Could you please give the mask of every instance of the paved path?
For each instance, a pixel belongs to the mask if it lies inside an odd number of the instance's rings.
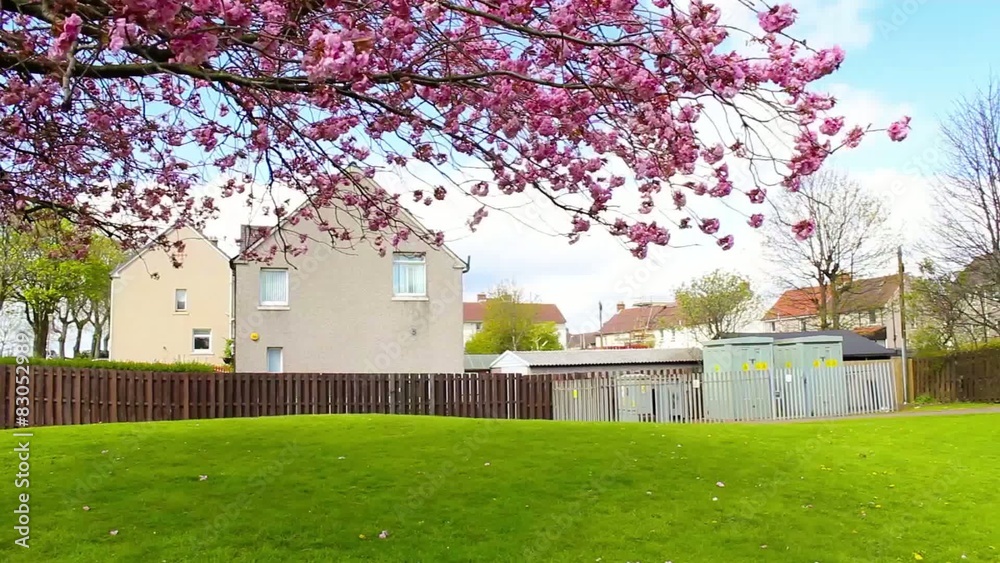
[[[768,420],[747,422],[751,424],[790,423],[802,423],[827,421],[869,419],[893,417],[913,417],[974,414],[1000,414],[1000,403],[996,406],[961,408],[934,410],[924,410],[909,408],[905,410],[888,413],[880,413],[834,417],[823,417],[783,420]]]

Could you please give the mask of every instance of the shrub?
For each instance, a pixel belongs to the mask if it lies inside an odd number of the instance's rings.
[[[70,367],[96,369],[106,369],[130,371],[184,372],[214,372],[213,366],[205,363],[191,362],[162,363],[156,362],[136,362],[97,360],[85,358],[52,359],[30,358],[28,363],[32,366]],[[8,365],[17,363],[14,357],[0,357],[0,365]]]

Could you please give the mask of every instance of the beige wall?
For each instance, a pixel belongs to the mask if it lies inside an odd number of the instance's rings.
[[[650,329],[647,333],[654,348],[700,348],[702,339],[694,330],[682,328],[674,329]],[[598,336],[598,346],[625,346],[634,340],[630,333],[612,333]]]
[[[158,362],[193,361],[221,365],[226,340],[230,333],[231,278],[228,260],[215,246],[188,227],[167,235],[173,240],[183,240],[186,245],[182,268],[174,268],[167,253],[159,248],[149,250],[112,278],[111,316],[109,354],[111,360]],[[210,329],[212,333],[211,354],[193,353],[193,333],[194,329]],[[176,289],[187,289],[188,312],[175,312],[174,300]]]
[[[382,258],[365,242],[353,248],[331,249],[328,243],[313,242],[305,255],[287,259],[279,255],[271,264],[236,263],[236,370],[240,372],[264,372],[267,368],[267,347],[283,348],[283,372],[399,373],[434,372],[462,373],[464,369],[462,263],[445,251],[434,249],[414,237],[400,247],[399,251],[426,252],[428,299],[417,301],[393,299],[391,252]],[[285,310],[264,310],[259,307],[259,271],[263,267],[288,267],[289,305]],[[295,227],[296,232],[309,232],[318,240],[329,239],[310,222],[304,221]],[[269,248],[271,241],[264,241],[260,248]],[[254,332],[260,337],[256,342],[249,337]]]

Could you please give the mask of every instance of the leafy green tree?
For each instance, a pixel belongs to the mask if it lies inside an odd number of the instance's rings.
[[[87,282],[81,293],[84,300],[88,322],[94,327],[90,351],[92,358],[98,358],[103,346],[103,342],[107,334],[107,326],[110,316],[111,276],[112,271],[125,260],[125,255],[116,241],[102,235],[95,235],[92,240],[87,257]]]
[[[0,311],[5,311],[4,307],[16,297],[19,286],[23,280],[27,257],[27,243],[28,239],[14,223],[8,222],[0,225]]]
[[[466,354],[498,354],[510,350],[561,350],[556,324],[549,322],[537,323],[538,306],[524,299],[521,290],[508,283],[503,283],[493,290],[486,302],[482,329],[466,343]]]
[[[740,276],[716,270],[683,286],[676,292],[676,300],[681,309],[683,325],[696,330],[709,339],[717,338],[724,334],[738,331],[741,326],[749,320],[755,309],[757,299],[748,280]]]

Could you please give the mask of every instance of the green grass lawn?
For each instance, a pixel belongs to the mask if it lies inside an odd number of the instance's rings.
[[[907,405],[904,410],[917,412],[924,411],[965,410],[971,409],[994,408],[1000,409],[1000,403],[961,402],[953,402],[951,403],[941,403],[913,404]]]
[[[31,549],[13,546],[14,505],[15,438],[5,432],[3,507],[1,561],[157,562],[380,561],[753,562],[1000,561],[1000,414],[854,420],[818,423],[746,425],[675,425],[572,423],[375,416],[315,416],[41,428],[31,440]]]

